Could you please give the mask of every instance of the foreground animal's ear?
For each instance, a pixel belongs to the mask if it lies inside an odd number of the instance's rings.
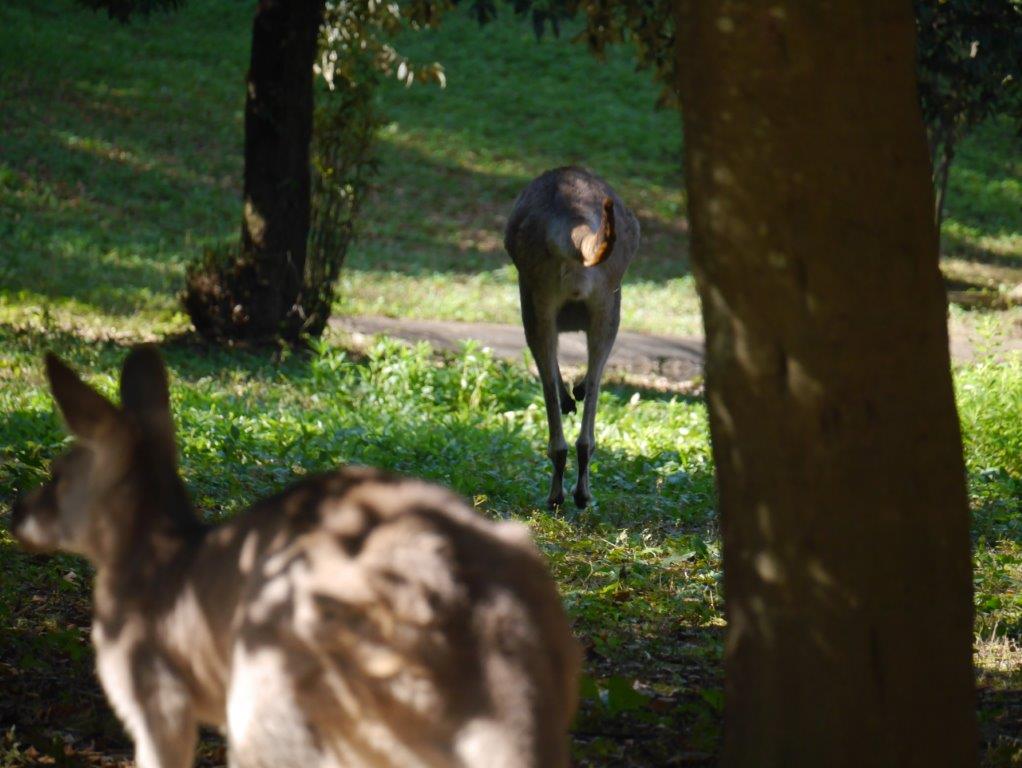
[[[121,379],[121,400],[124,411],[134,416],[149,435],[167,444],[173,453],[173,425],[171,415],[167,372],[160,353],[153,344],[135,346],[124,362]]]
[[[166,370],[160,354],[155,346],[147,344],[134,347],[125,360],[123,367],[120,386],[122,407],[127,411],[138,413],[153,412],[169,412],[169,393]]]
[[[98,440],[111,433],[118,420],[118,412],[113,404],[81,380],[79,376],[53,353],[47,353],[45,357],[46,372],[52,392],[69,430],[77,437],[86,442]]]

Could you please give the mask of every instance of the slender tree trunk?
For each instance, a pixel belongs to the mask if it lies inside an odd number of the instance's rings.
[[[950,168],[954,158],[955,150],[954,142],[952,136],[947,136],[941,145],[940,154],[940,164],[935,173],[936,198],[935,205],[935,222],[938,235],[938,247],[941,234],[941,229],[944,217],[944,213]]]
[[[258,276],[248,312],[252,325],[272,334],[280,324],[293,325],[302,283],[310,216],[310,177],[309,154],[313,116],[313,65],[323,8],[323,0],[261,0],[254,21],[245,115],[244,213],[242,231],[242,249],[255,266]]]
[[[302,329],[304,320],[301,298],[310,215],[310,145],[313,116],[313,65],[325,0],[260,0],[255,14],[245,110],[244,203],[241,248],[190,276],[184,302],[198,330],[213,337],[259,341],[294,340]]]
[[[724,767],[974,767],[978,756],[972,665],[972,601],[967,504],[959,428],[950,377],[945,298],[938,266],[929,159],[916,90],[913,16],[908,0],[868,0],[825,7],[809,0],[781,0],[767,4],[733,0],[680,0],[677,7],[679,90],[683,105],[693,258],[707,334],[706,378],[723,538],[727,620]]]

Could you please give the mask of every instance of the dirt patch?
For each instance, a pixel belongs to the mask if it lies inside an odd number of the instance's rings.
[[[336,317],[331,320],[332,327],[348,335],[356,347],[367,345],[375,335],[384,335],[414,343],[425,341],[438,350],[456,350],[466,341],[474,341],[490,349],[498,358],[530,361],[523,332],[520,325],[374,317]],[[691,391],[701,381],[704,361],[704,340],[697,337],[676,337],[627,331],[620,331],[607,367],[609,377],[640,383],[659,389]],[[983,328],[983,317],[953,317],[949,324],[950,350],[954,363],[968,363],[989,355],[1002,357],[1012,352],[1022,352],[1022,312],[1004,314],[995,334]],[[566,370],[585,368],[587,358],[584,333],[566,333],[561,335],[559,359]]]

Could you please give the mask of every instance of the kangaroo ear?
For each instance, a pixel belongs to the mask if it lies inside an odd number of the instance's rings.
[[[158,349],[153,344],[135,346],[126,359],[123,366],[120,386],[122,407],[125,412],[135,417],[149,437],[156,439],[174,455],[174,432],[171,414],[167,372]]]
[[[56,402],[70,431],[77,437],[86,442],[98,440],[112,432],[118,420],[118,412],[115,406],[108,400],[82,381],[76,373],[53,353],[47,353],[45,357],[46,372]]]
[[[120,387],[122,407],[127,411],[136,413],[169,412],[169,393],[166,370],[160,354],[155,346],[147,344],[134,347],[123,364]]]

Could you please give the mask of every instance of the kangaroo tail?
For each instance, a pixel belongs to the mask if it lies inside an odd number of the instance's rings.
[[[601,214],[600,226],[592,245],[587,254],[583,249],[583,264],[588,268],[599,264],[611,255],[616,241],[616,234],[613,199],[609,196],[604,198]]]

